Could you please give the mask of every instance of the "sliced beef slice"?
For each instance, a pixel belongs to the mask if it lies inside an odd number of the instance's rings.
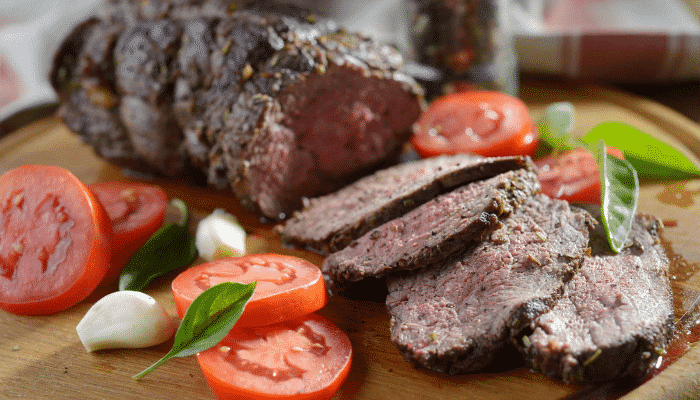
[[[67,38],[63,41],[54,58],[51,82],[60,99],[58,114],[72,131],[81,133],[81,140],[92,147],[96,153],[120,166],[141,170],[146,170],[150,168],[146,162],[142,160],[132,144],[127,131],[120,118],[119,111],[120,97],[117,91],[115,74],[112,57],[113,50],[122,31],[122,27],[107,24],[97,18],[91,18],[76,26]]]
[[[531,324],[533,330],[517,342],[530,366],[550,376],[557,377],[568,383],[604,381],[620,378],[640,378],[649,371],[665,348],[673,331],[674,317],[672,295],[668,274],[669,262],[658,236],[659,222],[651,217],[641,216],[636,219],[626,247],[618,255],[610,252],[602,225],[593,232],[591,242],[592,256],[586,258],[577,276],[566,285],[565,295],[551,311],[541,316]]]
[[[302,211],[296,213],[282,225],[276,226],[276,231],[281,237],[283,241],[308,248],[325,254],[343,249],[353,240],[359,238],[370,230],[401,216],[446,191],[470,182],[489,178],[508,171],[523,168],[532,169],[529,160],[524,157],[512,157],[484,158],[479,156],[462,154],[454,156],[443,156],[419,160],[387,168],[361,179],[333,193],[309,200]]]
[[[180,74],[176,61],[176,55],[181,46],[182,27],[173,21],[163,20],[148,20],[125,30],[121,35],[114,50],[116,84],[121,97],[119,112],[122,123],[129,135],[130,141],[138,156],[162,174],[172,176],[183,172],[188,163],[185,155],[180,146],[183,140],[183,135],[176,122],[172,107],[173,99],[172,91],[174,77]]]
[[[392,275],[387,278],[388,287],[387,308],[391,318],[391,338],[405,358],[427,369],[454,374],[465,373],[481,369],[491,362],[496,353],[510,344],[511,337],[527,326],[535,318],[549,309],[562,294],[564,283],[574,275],[588,249],[588,230],[591,219],[589,214],[581,210],[573,211],[566,202],[539,194],[530,198],[482,242],[471,246],[462,254],[447,261],[415,271]]]
[[[495,226],[500,220],[513,212],[516,208],[540,189],[536,174],[526,168],[507,172],[486,180],[468,184],[431,200],[400,217],[371,230],[342,250],[331,254],[324,261],[322,269],[328,278],[339,281],[355,281],[367,276],[381,276],[394,271],[414,269],[443,260],[456,253],[461,252],[469,243],[481,241],[483,233]]]

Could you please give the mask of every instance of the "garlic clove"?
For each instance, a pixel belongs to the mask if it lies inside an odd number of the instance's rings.
[[[97,301],[88,311],[76,327],[79,338],[88,352],[104,349],[117,348],[140,348],[154,346],[167,340],[174,334],[175,328],[171,318],[164,308],[154,299],[145,293],[134,291],[119,291],[110,294]]]
[[[234,216],[220,209],[216,209],[213,213],[203,219],[199,222],[195,236],[195,245],[200,256],[207,261],[209,261],[220,258],[245,255],[246,246],[246,232],[238,222]]]

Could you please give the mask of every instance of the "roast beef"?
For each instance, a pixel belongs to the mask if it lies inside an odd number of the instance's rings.
[[[649,216],[640,216],[636,220],[625,248],[618,254],[611,253],[605,239],[605,233],[601,224],[591,235],[592,256],[586,258],[578,274],[566,286],[565,295],[552,310],[534,321],[530,332],[517,341],[528,363],[532,368],[570,383],[603,381],[618,378],[641,378],[648,372],[663,352],[673,331],[674,316],[672,294],[668,275],[669,261],[658,237],[659,221]]]
[[[322,266],[323,273],[332,281],[355,281],[367,276],[381,276],[393,271],[414,269],[443,260],[461,251],[471,243],[482,239],[482,235],[511,213],[522,203],[540,189],[536,174],[527,168],[507,172],[486,180],[470,183],[431,200],[402,216],[371,230],[345,248],[326,257]]]
[[[112,54],[122,28],[118,26],[109,25],[96,18],[91,18],[77,26],[62,43],[56,55],[51,81],[59,96],[60,104],[58,114],[72,132],[80,132],[82,140],[89,145],[101,156],[122,167],[143,171],[151,168],[137,153],[121,120],[119,113],[120,98],[117,90]]]
[[[223,1],[111,1],[107,17],[90,20],[73,31],[65,40],[55,61],[51,79],[61,99],[60,114],[66,123],[102,156],[131,169],[145,169],[172,176],[188,173],[193,166],[204,172],[210,185],[231,189],[245,206],[273,219],[284,218],[292,211],[302,207],[302,199],[327,194],[376,169],[395,162],[423,105],[421,88],[402,71],[402,58],[397,50],[337,28],[332,22],[317,20],[308,13],[285,14],[262,7],[259,2]]]
[[[564,283],[574,275],[588,249],[588,231],[591,219],[589,214],[581,210],[573,211],[566,202],[539,194],[530,198],[509,217],[504,219],[500,227],[486,235],[483,242],[468,246],[464,252],[447,261],[427,266],[419,270],[391,275],[387,279],[388,287],[387,308],[391,318],[391,338],[406,359],[428,369],[455,374],[479,370],[491,362],[492,358],[535,318],[548,310],[562,294]]]
[[[339,251],[348,245],[351,241],[360,237],[370,230],[398,217],[434,198],[439,194],[470,182],[489,178],[507,171],[523,168],[532,168],[528,159],[524,157],[483,158],[479,156],[463,154],[463,155],[434,157],[406,163],[381,170],[331,194],[309,200],[302,211],[294,213],[293,217],[287,220],[276,228],[283,241],[308,248],[323,254]]]

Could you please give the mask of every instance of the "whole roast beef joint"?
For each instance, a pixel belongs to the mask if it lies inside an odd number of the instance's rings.
[[[60,98],[59,114],[69,128],[103,157],[124,168],[175,177],[201,171],[211,186],[230,189],[244,206],[271,219],[282,219],[301,207],[303,199],[329,193],[377,169],[395,163],[424,104],[422,89],[402,71],[402,57],[396,49],[344,31],[332,23],[291,7],[269,6],[270,2],[214,1],[154,2],[110,1],[106,15],[83,22],[64,40],[54,60],[51,81]]]

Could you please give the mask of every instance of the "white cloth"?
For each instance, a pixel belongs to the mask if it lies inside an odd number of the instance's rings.
[[[49,69],[55,52],[61,41],[76,24],[100,11],[102,0],[2,0],[0,4],[0,120],[7,118],[19,110],[56,101],[56,95],[48,80]]]

